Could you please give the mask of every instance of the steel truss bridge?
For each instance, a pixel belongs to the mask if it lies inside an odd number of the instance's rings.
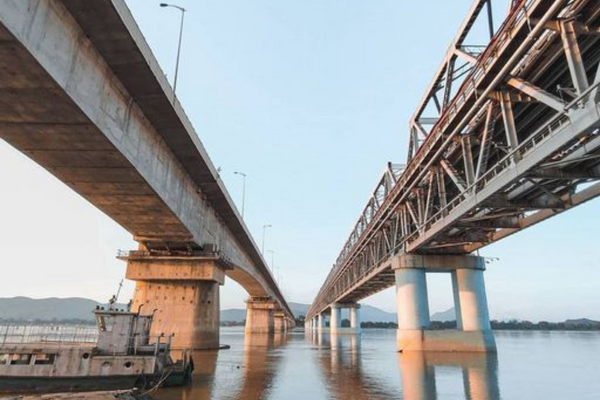
[[[391,258],[404,253],[433,254],[467,254],[600,195],[600,158],[600,0],[527,0],[513,1],[507,17],[498,30],[493,27],[492,0],[475,0],[409,123],[410,134],[407,163],[388,165],[308,313],[307,319],[325,310],[333,303],[355,302],[394,285],[394,272],[391,268]],[[476,31],[483,25],[489,31],[490,41],[485,45],[472,41]]]

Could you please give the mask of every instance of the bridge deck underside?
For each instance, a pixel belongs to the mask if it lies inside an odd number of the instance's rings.
[[[404,252],[427,254],[467,254],[600,195],[600,162],[600,111],[594,86],[600,78],[600,36],[596,33],[600,24],[600,1],[569,2],[534,2],[529,22],[548,17],[548,22],[536,36],[532,34],[532,25],[515,23],[510,42],[502,48],[497,35],[480,57],[478,65],[488,65],[484,73],[467,77],[404,171],[377,208],[368,209],[370,220],[351,245],[347,244],[309,311],[309,316],[326,308],[333,302],[357,301],[395,284],[390,258]],[[569,60],[565,54],[565,40],[561,33],[560,20],[576,20],[578,51],[581,55],[580,70],[589,84],[578,90]],[[520,47],[527,39],[532,42],[526,49]],[[521,82],[525,82],[532,91],[525,91]],[[508,19],[504,29],[512,25]],[[520,58],[513,58],[521,50]]]
[[[170,88],[122,0],[100,1],[41,0],[34,8],[23,2],[9,2],[0,6],[0,137],[30,158],[118,223],[151,251],[196,252],[207,244],[217,245],[221,256],[233,267],[225,272],[244,287],[252,297],[273,297],[290,316],[289,308],[220,181],[216,180],[211,163],[178,103],[172,104],[167,95]]]
[[[134,235],[191,238],[190,233],[125,157],[87,117],[4,27],[0,26],[0,137],[28,156],[101,210]]]

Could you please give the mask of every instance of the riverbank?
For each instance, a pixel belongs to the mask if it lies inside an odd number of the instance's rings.
[[[70,393],[64,393],[31,395],[0,397],[0,400],[116,400],[114,399],[123,400],[157,400],[146,394],[141,394],[130,391],[102,391],[100,392]]]

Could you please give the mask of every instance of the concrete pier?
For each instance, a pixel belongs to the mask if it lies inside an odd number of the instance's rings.
[[[410,268],[401,268],[395,270],[396,288],[396,296],[398,319],[400,322],[403,330],[419,330],[427,328],[430,324],[427,285],[425,271],[424,269]]]
[[[458,297],[461,323],[462,329],[466,331],[491,330],[483,274],[483,270],[465,269],[459,269],[455,271],[456,279],[456,284],[453,288],[453,292],[456,293],[455,298]]]
[[[273,334],[275,331],[275,312],[278,308],[276,303],[269,299],[256,298],[247,299],[247,314],[245,328],[245,334]]]
[[[330,332],[332,335],[343,334],[355,334],[360,333],[360,305],[356,303],[335,303],[330,306],[331,311]],[[350,327],[342,327],[342,310],[347,309],[349,310],[350,323]]]
[[[483,275],[485,264],[483,258],[472,256],[453,256],[404,254],[393,259],[392,266],[395,272],[398,318],[397,345],[399,351],[441,351],[464,352],[482,352],[495,351],[496,347],[490,324]],[[426,273],[452,273],[453,295],[457,317],[457,330],[428,330],[430,326]]]
[[[354,307],[350,308],[350,329],[355,331],[354,332],[354,333],[359,334],[361,333],[361,326],[360,309],[360,305],[355,303]]]
[[[339,305],[334,303],[331,307],[330,328],[329,326],[331,334],[336,334],[341,328],[341,309]]]
[[[287,326],[288,322],[283,311],[275,311],[274,314],[274,332],[277,333],[285,333],[287,330]]]
[[[153,256],[142,251],[137,255],[130,255],[127,259],[127,279],[137,281],[133,299],[132,310],[147,314],[155,313],[155,320],[152,327],[152,335],[163,333],[167,335],[174,334],[173,349],[219,349],[219,327],[220,321],[219,288],[224,282],[224,270],[217,260],[209,257],[191,257]]]

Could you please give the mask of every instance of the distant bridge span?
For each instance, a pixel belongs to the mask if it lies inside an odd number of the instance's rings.
[[[218,286],[223,283],[225,274],[240,283],[250,293],[252,306],[263,301],[265,318],[253,317],[257,330],[274,330],[273,313],[280,309],[279,327],[293,322],[293,315],[211,161],[123,0],[0,0],[0,137],[43,167],[134,235],[141,248],[124,256],[129,265],[127,277],[137,281],[134,307],[146,304],[147,313],[159,308],[159,326],[179,333],[176,340],[186,340],[196,347],[218,347],[219,304]]]
[[[496,31],[491,16],[492,0],[475,0],[409,124],[410,138],[407,165],[389,164],[369,201],[307,314],[309,326],[322,326],[320,315],[331,310],[333,322],[336,310],[396,284],[399,319],[399,347],[406,350],[410,341],[420,342],[421,349],[428,349],[426,328],[429,324],[425,272],[452,272],[459,330],[468,331],[490,330],[483,284],[483,260],[465,255],[600,195],[600,150],[600,68],[600,2],[596,0],[515,0],[506,19]],[[474,25],[482,22],[489,29],[490,37],[488,44],[474,43]],[[484,347],[493,348],[493,338],[490,334]],[[461,339],[451,341],[459,351]],[[437,347],[434,337],[429,343],[431,348]]]

